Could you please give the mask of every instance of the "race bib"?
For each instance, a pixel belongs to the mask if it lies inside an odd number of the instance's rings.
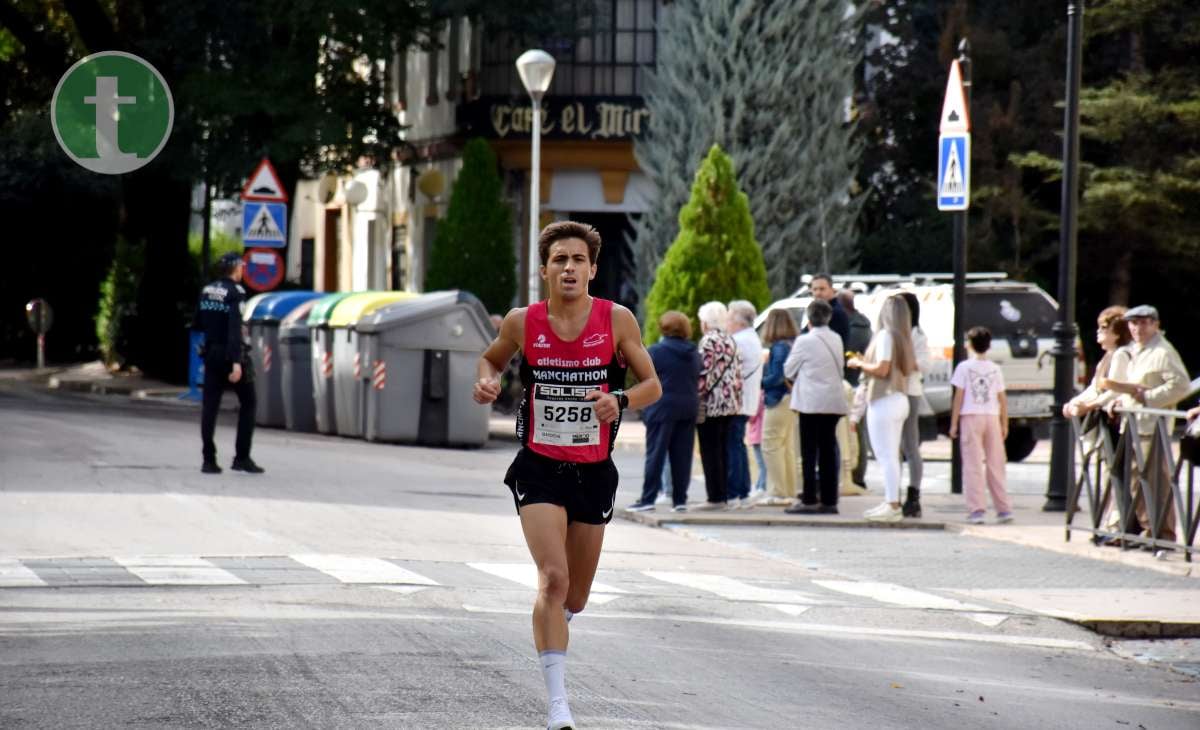
[[[590,386],[570,386],[543,384],[535,384],[533,402],[533,443],[555,446],[587,446],[600,444],[600,423],[594,411],[595,402],[584,400],[586,394],[597,388]]]

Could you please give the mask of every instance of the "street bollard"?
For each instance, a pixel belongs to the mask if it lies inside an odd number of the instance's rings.
[[[45,368],[45,336],[53,322],[53,311],[48,302],[40,298],[35,298],[27,303],[25,307],[28,324],[37,337],[37,368],[40,370]]]

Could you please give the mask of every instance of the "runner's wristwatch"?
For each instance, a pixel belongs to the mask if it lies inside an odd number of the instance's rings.
[[[629,399],[624,390],[617,389],[611,392],[610,394],[616,397],[618,402],[619,410],[624,410],[628,408],[629,404]]]

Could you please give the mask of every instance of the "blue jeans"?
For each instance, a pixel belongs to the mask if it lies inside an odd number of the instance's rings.
[[[750,487],[750,476],[747,450],[744,442],[746,429],[749,420],[749,416],[739,415],[731,416],[727,446],[727,495],[729,500],[749,497]]]
[[[761,444],[754,444],[752,447],[758,467],[758,475],[754,487],[754,491],[765,491],[766,487],[766,467]]]

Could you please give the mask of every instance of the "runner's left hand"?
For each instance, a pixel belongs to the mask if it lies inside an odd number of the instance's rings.
[[[595,390],[590,392],[585,396],[585,400],[596,401],[594,408],[596,415],[601,423],[611,423],[618,417],[620,408],[616,397],[612,395],[599,390]]]

